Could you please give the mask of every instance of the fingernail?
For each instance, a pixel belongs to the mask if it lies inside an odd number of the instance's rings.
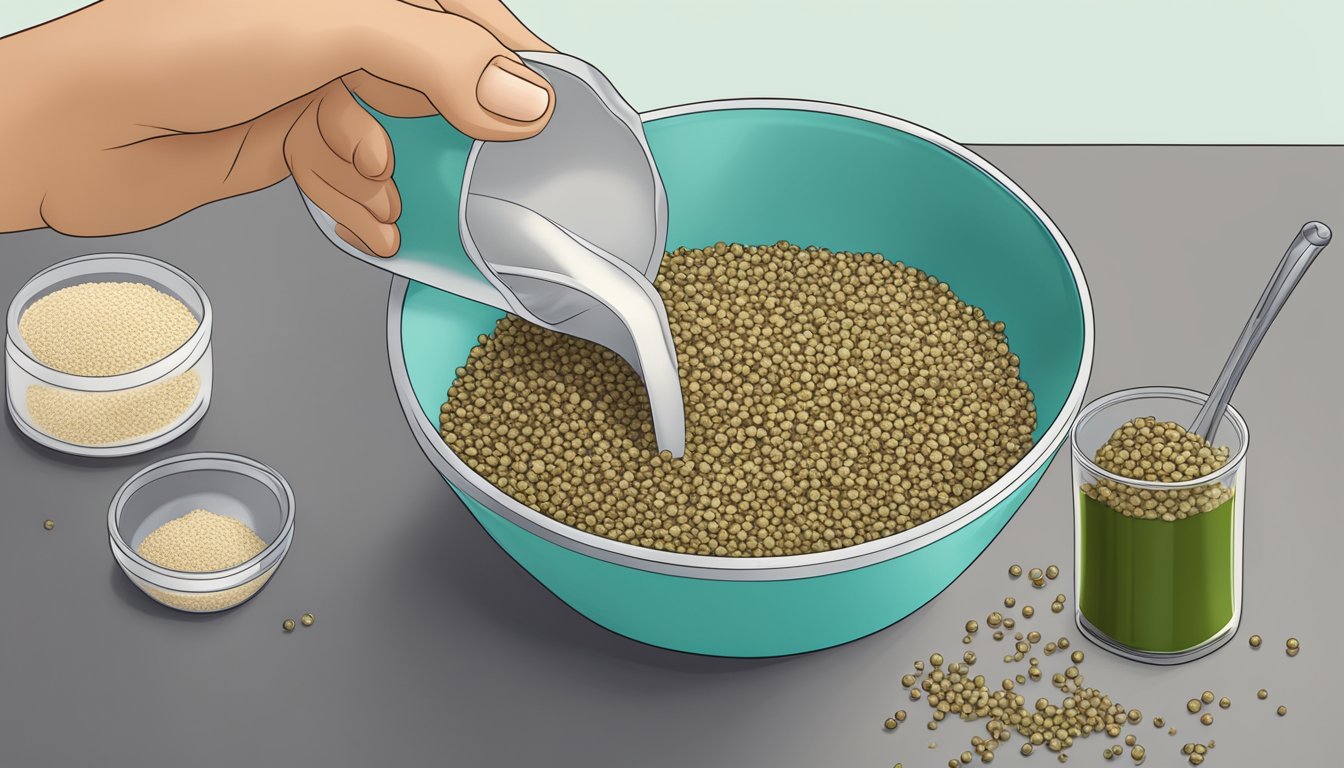
[[[501,117],[522,122],[533,122],[544,115],[550,103],[550,94],[540,83],[542,78],[523,65],[503,56],[497,56],[487,65],[478,82],[476,90],[478,101],[483,108]]]
[[[385,141],[380,138],[376,141],[362,141],[356,146],[353,157],[353,163],[360,174],[370,179],[382,178],[388,169],[390,159]]]

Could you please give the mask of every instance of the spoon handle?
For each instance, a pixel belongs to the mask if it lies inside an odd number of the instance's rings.
[[[1330,243],[1331,231],[1322,222],[1312,221],[1305,224],[1292,242],[1265,289],[1209,394],[1208,398],[1189,429],[1211,443],[1234,390],[1265,333],[1315,258]]]

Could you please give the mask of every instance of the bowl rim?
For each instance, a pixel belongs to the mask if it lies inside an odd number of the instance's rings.
[[[186,594],[206,594],[235,588],[247,584],[276,567],[288,552],[294,533],[295,498],[291,487],[282,475],[267,465],[241,455],[217,452],[198,452],[171,456],[141,469],[122,484],[109,505],[107,520],[109,541],[115,559],[124,571],[156,587]],[[119,518],[126,502],[135,492],[164,477],[199,470],[227,471],[248,477],[268,487],[283,508],[280,530],[262,551],[245,561],[227,569],[198,572],[176,570],[158,565],[142,557],[119,532]]]
[[[856,119],[912,135],[946,151],[977,168],[1006,189],[1045,227],[1066,262],[1078,293],[1083,322],[1082,355],[1074,381],[1058,415],[1029,452],[1004,475],[976,495],[938,517],[893,535],[836,550],[798,555],[741,558],[677,553],[624,543],[570,527],[515,500],[473,471],[449,449],[421,409],[411,385],[402,350],[402,310],[411,280],[395,275],[389,291],[387,337],[389,364],[403,412],[425,455],[450,485],[525,530],[572,551],[618,565],[668,575],[728,581],[768,581],[797,579],[848,571],[883,562],[936,542],[977,520],[1018,489],[1030,477],[1045,467],[1067,438],[1080,409],[1093,364],[1094,334],[1093,306],[1083,271],[1067,239],[1044,211],[1014,181],[977,154],[937,132],[890,115],[846,105],[802,99],[746,98],[686,103],[640,114],[644,123],[696,113],[760,109],[814,112]]]
[[[210,345],[213,322],[213,310],[209,297],[199,283],[184,270],[156,258],[128,252],[108,252],[82,255],[50,265],[29,278],[13,296],[6,314],[6,356],[30,376],[49,385],[80,392],[109,392],[125,390],[162,380],[186,371],[197,363]],[[118,262],[131,262],[150,273],[156,272],[182,281],[202,307],[197,327],[183,343],[166,355],[137,369],[117,374],[93,376],[70,373],[49,367],[36,358],[22,337],[19,324],[26,305],[37,297],[47,295],[51,286],[66,278],[91,276],[116,271]],[[157,287],[187,305],[184,297],[160,281]]]

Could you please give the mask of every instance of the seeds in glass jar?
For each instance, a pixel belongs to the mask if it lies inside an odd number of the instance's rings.
[[[1145,417],[1131,420],[1115,430],[1109,440],[1097,449],[1094,462],[1104,470],[1123,477],[1146,482],[1183,482],[1212,474],[1226,465],[1230,455],[1229,448],[1211,446],[1201,437],[1189,432],[1180,424]],[[1093,482],[1083,484],[1081,490],[1085,495],[1127,516],[1171,522],[1215,509],[1232,497],[1234,489],[1216,481],[1196,487],[1154,491],[1138,488],[1107,478],[1100,478]]]
[[[99,446],[124,442],[164,430],[182,418],[196,401],[201,387],[201,377],[194,368],[174,377],[119,391],[101,392],[83,392],[36,384],[26,388],[27,411],[33,425],[55,438],[74,445]]]
[[[635,372],[614,352],[508,315],[480,339],[456,377],[440,412],[440,435],[459,458],[504,493],[565,525],[635,546],[680,553],[729,557],[773,557],[836,550],[891,536],[936,518],[990,486],[1030,450],[1037,412],[1001,325],[956,297],[945,282],[874,253],[842,253],[781,243],[765,246],[726,244],[668,252],[654,282],[666,308],[686,396],[686,453],[676,460],[658,454],[644,386]],[[851,516],[816,513],[822,509],[853,512]]]
[[[1256,634],[1257,635],[1252,635],[1249,639],[1249,643],[1252,648],[1259,648],[1262,643],[1262,639],[1260,635]]]
[[[66,287],[44,295],[26,308],[19,319],[19,333],[34,358],[49,368],[80,376],[114,376],[138,370],[166,357],[189,340],[199,326],[199,321],[182,301],[147,284],[128,282],[89,282]]]

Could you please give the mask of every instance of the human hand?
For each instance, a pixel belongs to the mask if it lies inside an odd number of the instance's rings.
[[[0,167],[7,169],[0,193],[0,232],[48,226],[66,234],[89,236],[134,231],[160,224],[203,204],[270,186],[290,175],[309,198],[337,221],[338,235],[372,255],[390,256],[399,248],[400,197],[392,180],[393,150],[386,132],[351,95],[394,117],[441,114],[466,135],[489,140],[517,140],[537,134],[549,119],[555,96],[545,80],[522,64],[513,50],[552,50],[494,0],[118,0],[99,4],[0,40],[0,70],[10,73],[6,109],[0,112]]]

